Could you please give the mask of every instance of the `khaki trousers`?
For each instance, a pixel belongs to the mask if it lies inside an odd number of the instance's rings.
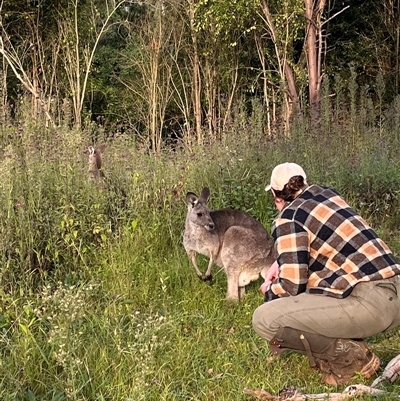
[[[304,293],[294,296],[284,297],[265,303],[257,308],[253,315],[253,328],[265,340],[270,341],[281,327],[289,327],[311,333],[319,334],[331,338],[345,338],[360,339],[375,335],[400,325],[400,275],[387,279],[370,282],[362,282],[355,286],[351,294],[342,300],[324,295],[315,295]]]

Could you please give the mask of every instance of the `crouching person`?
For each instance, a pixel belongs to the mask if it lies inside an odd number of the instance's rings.
[[[372,228],[353,210],[336,191],[327,187],[307,184],[305,171],[298,164],[286,163],[274,167],[267,190],[271,190],[279,214],[273,224],[272,231],[278,257],[260,288],[265,296],[265,303],[257,308],[253,315],[253,329],[267,341],[273,354],[277,355],[286,350],[293,350],[307,355],[311,366],[321,370],[325,384],[339,385],[346,384],[357,371],[369,379],[380,367],[380,359],[369,350],[363,339],[393,328],[400,325],[400,304],[398,296],[400,292],[400,267],[387,245],[380,239]]]

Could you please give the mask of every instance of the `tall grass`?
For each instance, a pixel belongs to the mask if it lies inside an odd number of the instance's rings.
[[[200,192],[203,186],[211,188],[211,206],[217,208],[230,206],[248,211],[269,229],[275,213],[271,198],[263,191],[275,164],[289,160],[303,164],[310,182],[334,186],[365,216],[396,253],[400,254],[399,235],[399,137],[398,132],[399,100],[381,113],[375,112],[371,98],[353,84],[348,92],[339,82],[333,82],[339,99],[331,101],[329,84],[325,87],[320,122],[311,124],[305,117],[294,121],[291,135],[266,138],[261,131],[260,107],[255,107],[253,115],[238,115],[237,121],[221,140],[189,151],[177,147],[156,157],[138,149],[131,139],[121,136],[108,142],[104,155],[105,180],[99,186],[87,179],[84,149],[90,142],[86,134],[62,128],[57,132],[24,125],[3,127],[1,132],[0,187],[0,398],[5,401],[68,400],[245,400],[244,387],[263,388],[273,393],[291,384],[310,392],[333,390],[321,384],[318,374],[309,368],[305,357],[293,354],[271,361],[266,344],[251,329],[252,312],[262,301],[257,282],[248,286],[246,298],[236,306],[225,302],[226,277],[221,270],[215,269],[213,283],[199,282],[181,245],[186,212],[185,195],[187,191]],[[394,330],[370,339],[373,348],[387,363],[400,349],[399,332]],[[398,383],[386,387],[390,391],[399,391]],[[205,269],[207,260],[199,256],[200,266]]]

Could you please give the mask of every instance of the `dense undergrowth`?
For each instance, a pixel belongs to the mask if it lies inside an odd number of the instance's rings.
[[[121,136],[108,140],[104,156],[105,180],[96,184],[88,180],[85,146],[92,144],[85,133],[65,129],[53,130],[21,124],[17,128],[12,125],[1,127],[0,197],[0,400],[25,400],[245,400],[244,387],[261,388],[274,392],[293,384],[311,393],[333,390],[321,384],[318,374],[310,369],[304,356],[291,354],[270,362],[268,349],[251,328],[251,313],[262,301],[257,282],[248,286],[247,295],[238,305],[227,304],[224,298],[226,283],[224,273],[216,268],[212,285],[199,282],[182,247],[182,234],[186,212],[185,195],[187,191],[200,192],[204,185],[211,189],[212,208],[233,207],[245,210],[257,218],[269,229],[275,213],[271,198],[264,191],[273,166],[284,161],[293,161],[304,165],[309,182],[333,186],[365,217],[400,257],[400,186],[398,121],[400,109],[396,102],[383,114],[378,116],[363,103],[363,98],[347,114],[325,105],[319,122],[312,125],[305,119],[296,120],[289,136],[264,137],[259,118],[241,116],[220,141],[192,147],[178,146],[156,156],[141,150],[131,139]],[[386,363],[400,350],[399,332],[395,330],[369,339],[372,347]],[[390,391],[399,392],[399,384],[385,387]],[[202,268],[207,260],[200,258]]]

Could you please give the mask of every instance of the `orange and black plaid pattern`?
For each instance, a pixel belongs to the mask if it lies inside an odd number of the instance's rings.
[[[271,285],[265,295],[265,301],[285,296],[294,295],[304,292],[315,294],[322,294],[338,298],[344,298],[348,296],[356,284],[363,281],[373,281],[391,277],[400,273],[400,267],[387,245],[380,239],[372,228],[349,206],[339,194],[332,189],[316,185],[312,185],[282,211],[275,220],[272,229],[280,267],[279,277]]]

